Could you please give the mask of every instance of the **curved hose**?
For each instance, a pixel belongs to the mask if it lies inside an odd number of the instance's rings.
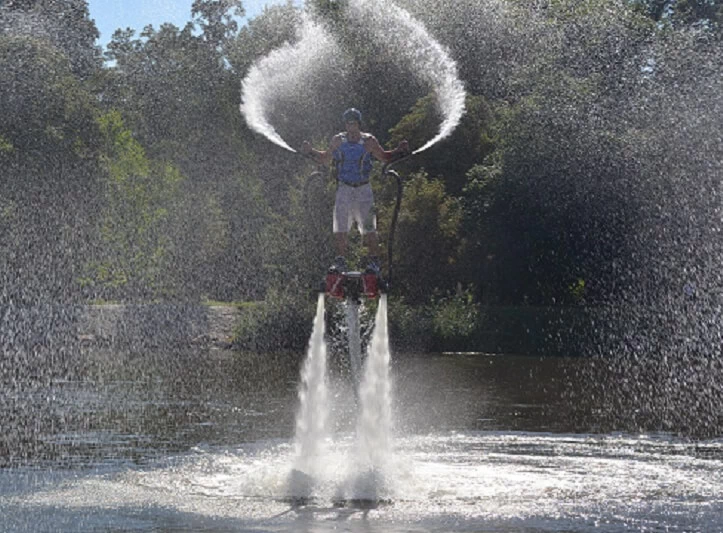
[[[393,269],[393,246],[396,227],[401,206],[403,188],[401,176],[395,171],[390,169],[384,170],[384,175],[394,176],[397,183],[397,193],[395,206],[393,211],[392,220],[389,233],[388,247],[387,251],[388,257],[387,280],[386,278],[387,292],[391,286]]]
[[[381,176],[394,176],[397,183],[397,190],[396,201],[392,217],[392,221],[390,227],[387,251],[388,259],[387,278],[386,280],[387,292],[391,289],[393,270],[393,248],[395,232],[402,201],[403,185],[401,176],[394,170],[392,170],[392,166],[410,157],[412,154],[408,153],[384,165],[381,172]]]
[[[307,202],[310,196],[309,191],[312,180],[316,178],[326,178],[326,173],[318,169],[309,174],[304,185],[304,196]]]

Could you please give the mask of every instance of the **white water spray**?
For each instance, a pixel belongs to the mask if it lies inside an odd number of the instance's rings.
[[[368,28],[376,40],[382,41],[390,61],[397,61],[409,66],[414,76],[434,92],[438,109],[443,118],[438,134],[413,153],[422,152],[454,132],[465,111],[465,91],[459,78],[456,65],[447,52],[427,31],[424,26],[404,10],[388,1],[374,0],[357,0],[344,8],[343,14],[348,24]],[[270,123],[270,113],[279,102],[299,99],[299,93],[327,79],[322,72],[334,72],[336,76],[343,76],[348,65],[343,64],[344,58],[335,39],[319,24],[304,13],[296,44],[288,44],[266,56],[253,65],[242,83],[242,101],[240,109],[250,127],[276,144],[292,152],[296,152],[281,136]]]
[[[390,354],[387,321],[387,297],[383,293],[380,298],[375,320],[375,326],[364,367],[363,375],[359,390],[360,404],[360,413],[357,427],[358,449],[357,454],[358,465],[362,470],[375,473],[375,481],[379,481],[376,476],[385,474],[392,455],[392,393],[390,369]],[[369,487],[373,489],[379,489],[379,487]]]
[[[359,412],[357,421],[356,444],[351,451],[352,455],[345,462],[349,467],[349,477],[343,486],[339,486],[337,496],[374,501],[390,497],[393,489],[390,482],[393,478],[392,449],[392,393],[390,369],[390,353],[387,320],[387,295],[381,295],[375,319],[375,327],[364,364],[362,378],[359,387]],[[297,499],[306,499],[318,493],[330,480],[329,464],[340,465],[327,445],[329,437],[327,423],[329,412],[326,372],[326,354],[324,316],[324,295],[319,295],[316,316],[306,359],[303,366],[299,391],[300,407],[297,416],[295,444],[295,462],[287,482],[288,496]]]
[[[275,144],[292,152],[297,151],[289,146],[269,122],[269,114],[278,102],[298,98],[301,90],[314,84],[318,73],[318,65],[334,65],[338,60],[335,56],[336,47],[333,39],[320,24],[315,23],[307,14],[302,17],[302,23],[297,33],[297,43],[289,43],[265,56],[252,66],[242,84],[242,101],[240,109],[250,128],[266,137]],[[337,66],[339,72],[343,67]]]
[[[319,294],[313,329],[308,348],[307,356],[302,368],[299,395],[300,404],[296,422],[295,448],[296,456],[294,469],[309,476],[314,476],[318,474],[324,462],[325,444],[328,436],[327,421],[329,415],[327,381],[326,374],[327,352],[325,340],[324,305],[324,294]]]
[[[362,363],[361,335],[359,317],[360,303],[352,301],[347,301],[345,305],[346,322],[347,326],[348,350],[349,361],[352,380],[355,386],[360,384]]]
[[[427,31],[424,26],[403,9],[386,0],[359,0],[350,3],[346,13],[349,25],[363,23],[377,38],[385,43],[385,48],[389,56],[411,66],[414,75],[434,92],[438,108],[443,118],[438,134],[413,153],[419,153],[429,148],[452,133],[465,113],[465,90],[458,76],[457,66],[443,47]]]

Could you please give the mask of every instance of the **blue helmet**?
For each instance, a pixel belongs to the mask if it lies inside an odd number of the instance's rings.
[[[360,111],[355,108],[348,108],[343,114],[343,121],[345,122],[356,121],[361,123],[362,119],[362,115]]]

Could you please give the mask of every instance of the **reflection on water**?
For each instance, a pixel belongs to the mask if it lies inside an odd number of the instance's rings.
[[[6,383],[0,394],[0,519],[6,532],[144,531],[183,532],[363,531],[368,532],[467,531],[533,532],[552,531],[723,531],[723,440],[698,440],[666,434],[632,432],[638,420],[621,412],[615,424],[593,397],[584,402],[588,360],[474,356],[397,357],[393,358],[395,430],[392,499],[381,502],[355,501],[352,494],[360,474],[352,469],[356,412],[354,396],[341,367],[332,365],[331,396],[334,433],[324,471],[310,500],[296,503],[285,497],[293,456],[292,443],[297,397],[298,361],[290,355],[258,356],[213,352],[178,360],[159,355],[120,363],[117,354],[92,353],[95,363],[92,380],[48,384]]]
[[[116,364],[113,354],[104,354],[102,361],[95,360],[98,370],[93,380],[44,384],[18,382],[6,384],[0,395],[0,421],[5,430],[0,438],[0,466],[47,463],[51,466],[93,465],[116,460],[144,461],[172,452],[184,451],[199,443],[232,444],[252,440],[287,436],[295,407],[295,364],[290,357],[254,358],[248,362],[225,353],[210,360],[206,353],[196,359],[186,359],[186,367],[179,367],[172,355],[149,357],[148,361],[136,360],[126,361],[126,368]]]

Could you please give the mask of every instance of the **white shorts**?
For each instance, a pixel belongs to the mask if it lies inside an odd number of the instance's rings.
[[[340,182],[337,189],[333,221],[333,229],[334,233],[348,233],[351,229],[355,221],[362,235],[376,231],[376,217],[374,207],[374,199],[371,184],[366,184],[359,187],[351,187]]]

